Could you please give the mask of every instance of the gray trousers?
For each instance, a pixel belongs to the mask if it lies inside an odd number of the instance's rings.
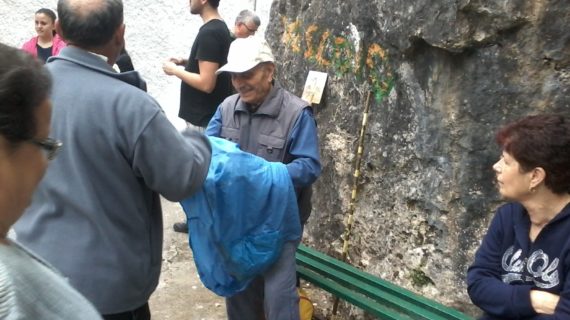
[[[263,274],[255,278],[245,290],[233,296],[226,299],[226,305],[228,320],[299,320],[300,315],[299,310],[299,298],[296,286],[296,269],[295,254],[299,241],[285,242],[281,255],[276,262]]]

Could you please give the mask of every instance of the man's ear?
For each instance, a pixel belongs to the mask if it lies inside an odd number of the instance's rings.
[[[64,35],[63,34],[61,26],[59,19],[58,18],[55,22],[55,28],[56,32],[62,39],[66,40]]]
[[[275,69],[275,65],[272,63],[267,63],[266,66],[269,76],[269,81],[272,82],[274,78]]]
[[[115,45],[119,46],[122,48],[124,45],[124,38],[126,27],[127,26],[123,23],[117,29],[114,37]]]

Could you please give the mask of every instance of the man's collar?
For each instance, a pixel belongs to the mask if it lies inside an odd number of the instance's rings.
[[[146,83],[137,71],[130,71],[122,73],[117,73],[107,62],[107,58],[105,57],[77,47],[71,46],[63,48],[59,55],[50,57],[48,62],[60,60],[68,61],[110,76],[143,90],[146,91]]]
[[[100,58],[101,59],[106,63],[108,64],[108,57],[91,51],[86,51],[89,53],[95,56]]]

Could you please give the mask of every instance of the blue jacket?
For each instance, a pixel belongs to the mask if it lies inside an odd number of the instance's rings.
[[[202,190],[190,198],[181,202],[188,219],[190,245],[194,254],[194,260],[201,280],[206,287],[221,296],[230,296],[245,289],[256,276],[261,274],[279,258],[284,242],[297,241],[301,238],[301,228],[294,188],[284,164],[277,162],[269,162],[262,158],[240,150],[235,143],[220,138],[210,137],[212,148],[212,159],[207,177]]]
[[[485,319],[570,319],[570,205],[566,206],[558,215],[545,226],[533,243],[529,239],[530,219],[525,209],[520,203],[508,203],[499,208],[476,254],[474,263],[469,267],[467,276],[468,292],[474,304],[486,312]],[[530,296],[530,289],[547,291],[559,295],[560,300],[553,316],[537,315],[531,305]]]

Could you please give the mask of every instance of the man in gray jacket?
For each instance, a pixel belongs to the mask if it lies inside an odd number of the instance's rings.
[[[211,148],[206,138],[199,133],[187,132],[184,137],[172,126],[156,101],[143,91],[144,82],[136,71],[117,73],[112,68],[124,45],[123,5],[121,0],[59,0],[58,5],[59,20],[56,24],[57,31],[69,44],[57,57],[53,57],[48,64],[54,83],[52,95],[53,109],[51,131],[54,137],[63,142],[61,153],[52,163],[34,195],[31,205],[15,228],[18,241],[40,255],[69,278],[71,284],[93,303],[106,319],[151,319],[147,301],[157,285],[160,273],[162,244],[162,215],[159,194],[172,201],[179,201],[192,195],[202,184],[206,176],[211,155]]]
[[[230,73],[232,83],[237,93],[225,99],[218,108],[207,128],[206,133],[211,136],[220,137],[237,143],[240,149],[263,158],[268,161],[285,163],[288,172],[296,192],[301,224],[305,223],[310,215],[311,207],[311,186],[321,173],[317,127],[310,105],[281,87],[275,80],[275,59],[267,42],[260,37],[248,37],[235,39],[230,47],[227,64],[218,69],[216,73],[225,72]],[[296,276],[295,253],[299,241],[289,241],[284,244],[279,257],[268,269],[253,280],[245,290],[225,299],[228,319],[233,320],[245,319],[250,320],[299,320],[299,298],[296,288]]]

